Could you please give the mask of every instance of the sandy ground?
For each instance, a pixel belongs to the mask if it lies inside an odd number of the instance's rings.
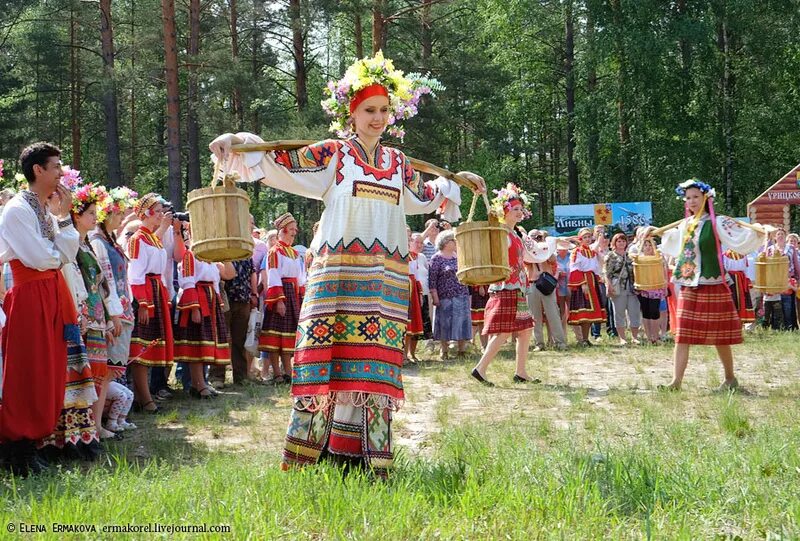
[[[678,415],[703,417],[711,390],[722,380],[721,368],[712,348],[693,348],[683,392],[676,397],[657,392],[655,385],[669,381],[671,374],[671,346],[604,347],[553,352],[530,353],[527,370],[544,382],[539,385],[520,385],[511,383],[514,368],[510,351],[506,351],[490,366],[487,376],[498,385],[487,389],[471,379],[468,375],[478,356],[462,361],[425,360],[404,370],[406,403],[394,418],[395,444],[412,455],[430,455],[435,449],[436,436],[443,428],[471,422],[492,422],[516,416],[523,422],[543,423],[555,429],[578,429],[588,422],[613,422],[615,426],[629,425],[632,433],[636,432],[643,405],[668,405]],[[247,387],[227,387],[221,390],[223,399],[204,401],[181,398],[166,402],[166,414],[154,417],[137,415],[136,420],[144,429],[130,434],[126,444],[136,447],[135,454],[144,457],[156,453],[148,426],[159,425],[158,436],[192,446],[236,452],[267,448],[280,452],[291,405],[287,386],[273,387],[254,385]],[[754,339],[735,349],[738,375],[754,417],[769,415],[768,409],[759,404],[759,399],[772,395],[797,396],[800,390],[800,348],[789,350],[772,348],[762,339]]]

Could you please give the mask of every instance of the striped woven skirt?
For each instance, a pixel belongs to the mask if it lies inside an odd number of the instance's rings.
[[[145,277],[147,286],[151,289],[154,308],[153,313],[149,318],[147,325],[143,325],[136,319],[132,335],[129,357],[131,363],[136,363],[147,366],[166,366],[172,364],[174,355],[171,317],[166,289],[162,283],[160,275],[149,274]],[[134,299],[133,306],[133,313],[138,314],[138,302]]]
[[[104,378],[108,373],[108,355],[105,332],[101,330],[93,329],[89,329],[85,337],[87,357],[92,369],[92,374],[97,380]]]
[[[202,317],[201,323],[194,323],[188,311],[182,313],[178,323],[174,328],[175,346],[175,362],[197,363],[221,365],[229,364],[231,358],[228,329],[225,319],[221,299],[210,282],[198,282],[196,286],[198,296],[202,296],[200,301]]]
[[[532,328],[534,324],[524,293],[520,290],[500,290],[502,291],[491,292],[485,310],[485,321],[482,334],[486,335],[512,333]]]
[[[471,300],[471,321],[474,326],[484,324],[485,318],[485,308],[489,298],[489,295],[486,287],[484,287],[484,294],[480,295],[480,288],[484,286],[470,286]]]
[[[37,446],[51,456],[63,456],[84,459],[92,459],[98,456],[100,450],[94,417],[90,407],[98,398],[95,387],[91,368],[87,358],[87,349],[83,343],[77,343],[67,340],[67,373],[63,407],[54,430],[50,435],[37,442]]]
[[[677,311],[677,326],[675,334],[675,342],[684,344],[701,345],[729,345],[738,344],[743,342],[741,321],[736,311],[730,291],[726,284],[712,284],[693,287],[681,287],[679,296]]]
[[[570,288],[569,314],[568,321],[569,325],[579,325],[587,323],[601,323],[606,321],[607,313],[605,308],[606,304],[606,298],[601,289],[596,275],[592,272],[585,272],[588,293],[584,294],[582,287]]]
[[[733,271],[728,273],[734,281],[731,287],[731,292],[734,305],[740,319],[743,323],[747,323],[755,321],[755,314],[750,293],[750,285],[748,280],[743,271]]]
[[[306,409],[299,399],[292,411],[284,447],[282,469],[286,469],[317,463],[324,454],[330,455],[339,462],[350,462],[362,465],[379,477],[385,478],[393,463],[393,444],[391,436],[392,410],[369,400],[364,405],[356,405],[352,403],[330,401],[326,407],[318,410]]]
[[[263,351],[275,353],[294,353],[301,305],[296,279],[287,279],[283,278],[284,303],[286,308],[285,316],[280,316],[273,306],[265,312],[258,347],[259,351]]]

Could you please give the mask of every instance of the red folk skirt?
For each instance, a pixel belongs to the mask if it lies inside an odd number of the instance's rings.
[[[264,351],[274,353],[294,353],[300,311],[302,302],[296,278],[282,278],[284,301],[286,309],[285,316],[280,316],[273,306],[265,312],[258,347],[259,351]]]
[[[750,293],[751,288],[750,283],[743,271],[731,271],[729,274],[733,280],[733,284],[731,290],[734,305],[741,321],[747,323],[755,321],[755,314]]]
[[[147,294],[148,301],[152,307],[147,325],[140,325],[138,317],[138,302],[134,300],[133,306],[136,319],[132,335],[129,357],[131,363],[136,363],[147,366],[164,366],[171,365],[174,358],[172,324],[167,292],[160,275],[148,273],[144,287]]]
[[[491,292],[485,310],[485,321],[482,334],[487,335],[510,333],[516,332],[532,328],[534,324],[524,293],[520,290],[502,290]]]
[[[410,276],[409,279],[410,284],[409,315],[409,321],[406,332],[407,336],[414,338],[422,336],[424,332],[421,303],[421,289],[419,283],[414,277]]]
[[[718,284],[700,285],[696,287],[681,287],[678,301],[675,343],[698,345],[731,345],[738,344],[743,342],[741,321],[737,313],[730,290],[726,284]]]
[[[174,331],[175,339],[175,361],[179,362],[224,365],[229,364],[231,357],[229,339],[229,334],[224,315],[220,298],[211,282],[197,282],[196,287],[202,320],[199,324],[191,321],[191,310],[183,310]]]
[[[0,443],[25,439],[38,440],[51,434],[56,426],[64,403],[67,366],[67,344],[65,338],[65,326],[75,315],[74,303],[61,273],[57,270],[39,271],[25,267],[19,260],[11,260],[14,284],[6,296],[7,323],[2,336],[2,347],[4,359],[3,380],[3,396],[0,405]],[[64,311],[72,306],[71,314]]]
[[[573,325],[578,325],[586,323],[606,322],[606,312],[605,308],[606,300],[601,291],[597,277],[593,272],[585,272],[584,274],[588,290],[588,294],[584,294],[582,287],[570,287],[570,295],[568,324]]]

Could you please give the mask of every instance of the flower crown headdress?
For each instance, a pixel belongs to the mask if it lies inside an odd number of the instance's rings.
[[[691,188],[695,188],[699,190],[709,198],[716,198],[716,191],[708,184],[696,178],[692,178],[681,183],[677,186],[675,190],[678,195],[678,199],[683,199],[686,195],[686,191]]]
[[[64,165],[62,168],[63,174],[59,182],[72,192],[74,192],[83,184],[83,180],[80,174],[80,171],[72,169],[69,165]]]
[[[113,212],[121,212],[134,207],[136,203],[138,194],[134,191],[127,187],[117,187],[112,189],[108,193],[108,197],[99,204],[97,210],[97,219],[99,223],[104,222]]]
[[[76,188],[72,194],[72,207],[71,212],[75,214],[80,214],[84,212],[94,203],[98,211],[98,221],[100,212],[99,210],[109,196],[108,192],[104,186],[91,183]]]
[[[321,102],[323,110],[333,118],[329,129],[343,139],[354,135],[349,119],[355,104],[359,103],[371,95],[383,95],[389,97],[390,109],[388,133],[402,140],[406,132],[399,123],[416,115],[418,111],[418,104],[422,95],[429,94],[435,97],[435,92],[446,89],[438,80],[415,73],[406,75],[401,71],[394,68],[392,60],[384,58],[382,51],[378,51],[374,57],[358,60],[351,65],[339,81],[329,81],[324,91],[327,98]]]
[[[491,190],[495,195],[491,203],[492,209],[498,217],[502,218],[506,212],[510,209],[513,202],[518,201],[522,203],[523,209],[523,215],[526,220],[532,215],[529,209],[532,197],[513,183],[508,183],[505,187],[499,190]]]

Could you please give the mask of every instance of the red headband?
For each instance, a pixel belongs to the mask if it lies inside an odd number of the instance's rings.
[[[349,110],[351,115],[354,112],[358,105],[370,97],[379,96],[384,96],[389,98],[388,90],[383,86],[377,83],[375,83],[364,88],[358,91],[350,101]]]

